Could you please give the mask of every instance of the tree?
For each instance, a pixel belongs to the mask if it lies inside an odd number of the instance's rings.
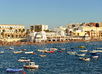
[[[15,31],[17,34],[17,29]]]
[[[27,29],[26,34],[27,37],[29,34],[29,29]]]
[[[76,29],[78,28],[74,28],[74,31],[78,30]]]
[[[10,30],[12,30],[12,27],[10,27]]]
[[[68,35],[68,31],[70,30],[66,29],[65,31]]]

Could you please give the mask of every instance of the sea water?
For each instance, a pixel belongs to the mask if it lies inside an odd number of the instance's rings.
[[[80,46],[85,46],[87,48],[88,52],[87,52],[85,57],[90,57],[91,55],[90,56],[90,51],[95,50],[99,47],[102,47],[102,42],[100,41],[98,42],[78,42],[66,43],[52,44],[36,45],[22,45],[18,47],[19,46],[11,46],[14,47],[14,50],[9,50],[10,46],[1,46],[0,49],[4,51],[4,53],[0,53],[0,74],[23,74],[22,72],[18,73],[7,73],[6,70],[8,68],[23,68],[23,65],[27,65],[30,63],[28,62],[18,62],[18,58],[19,59],[22,57],[27,57],[31,59],[31,62],[35,62],[36,65],[39,65],[39,68],[37,69],[24,69],[23,71],[27,74],[102,74],[102,54],[101,52],[98,59],[95,59],[91,58],[89,62],[85,61],[83,61],[79,60],[79,57],[74,55],[69,55],[68,56],[67,51],[77,51],[75,52],[80,53],[79,50],[81,49],[77,47]],[[65,48],[67,49],[62,51],[64,52],[60,52],[56,51],[53,53],[41,53],[37,51],[37,49],[44,50],[46,48],[51,48],[53,47],[57,47],[58,51],[60,47],[61,48]],[[28,54],[22,53],[18,54],[14,54],[13,51],[20,51],[22,49],[26,49],[26,52],[33,51],[36,53],[34,54]],[[42,54],[46,55],[46,57],[42,57],[38,56],[41,55]],[[71,49],[72,46],[75,49]]]

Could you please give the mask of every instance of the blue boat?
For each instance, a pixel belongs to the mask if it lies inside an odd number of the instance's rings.
[[[4,51],[2,50],[0,50],[0,53],[4,53]]]
[[[7,67],[6,72],[22,72],[23,70],[23,68],[8,68]]]
[[[92,56],[93,55],[100,55],[100,53],[94,52],[90,52]]]

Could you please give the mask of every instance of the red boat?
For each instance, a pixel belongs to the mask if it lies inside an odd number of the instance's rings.
[[[64,52],[61,50],[57,51],[60,52]]]
[[[26,49],[22,49],[22,51],[26,51]]]
[[[54,53],[54,49],[53,51],[45,51],[45,53]]]
[[[41,57],[46,57],[46,55],[38,55]]]

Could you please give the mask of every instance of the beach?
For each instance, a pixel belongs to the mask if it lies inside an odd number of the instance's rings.
[[[39,42],[35,42],[31,41],[33,42],[27,41],[26,42],[26,38],[11,38],[13,39],[9,38],[11,39],[4,38],[2,39],[0,39],[0,46],[7,46],[18,45],[18,46],[26,44],[35,45],[49,44],[56,43],[62,43],[75,42],[84,42],[97,41],[102,41],[102,39],[94,39],[86,40],[82,39],[78,40],[79,39],[74,39],[62,41],[47,41]]]

